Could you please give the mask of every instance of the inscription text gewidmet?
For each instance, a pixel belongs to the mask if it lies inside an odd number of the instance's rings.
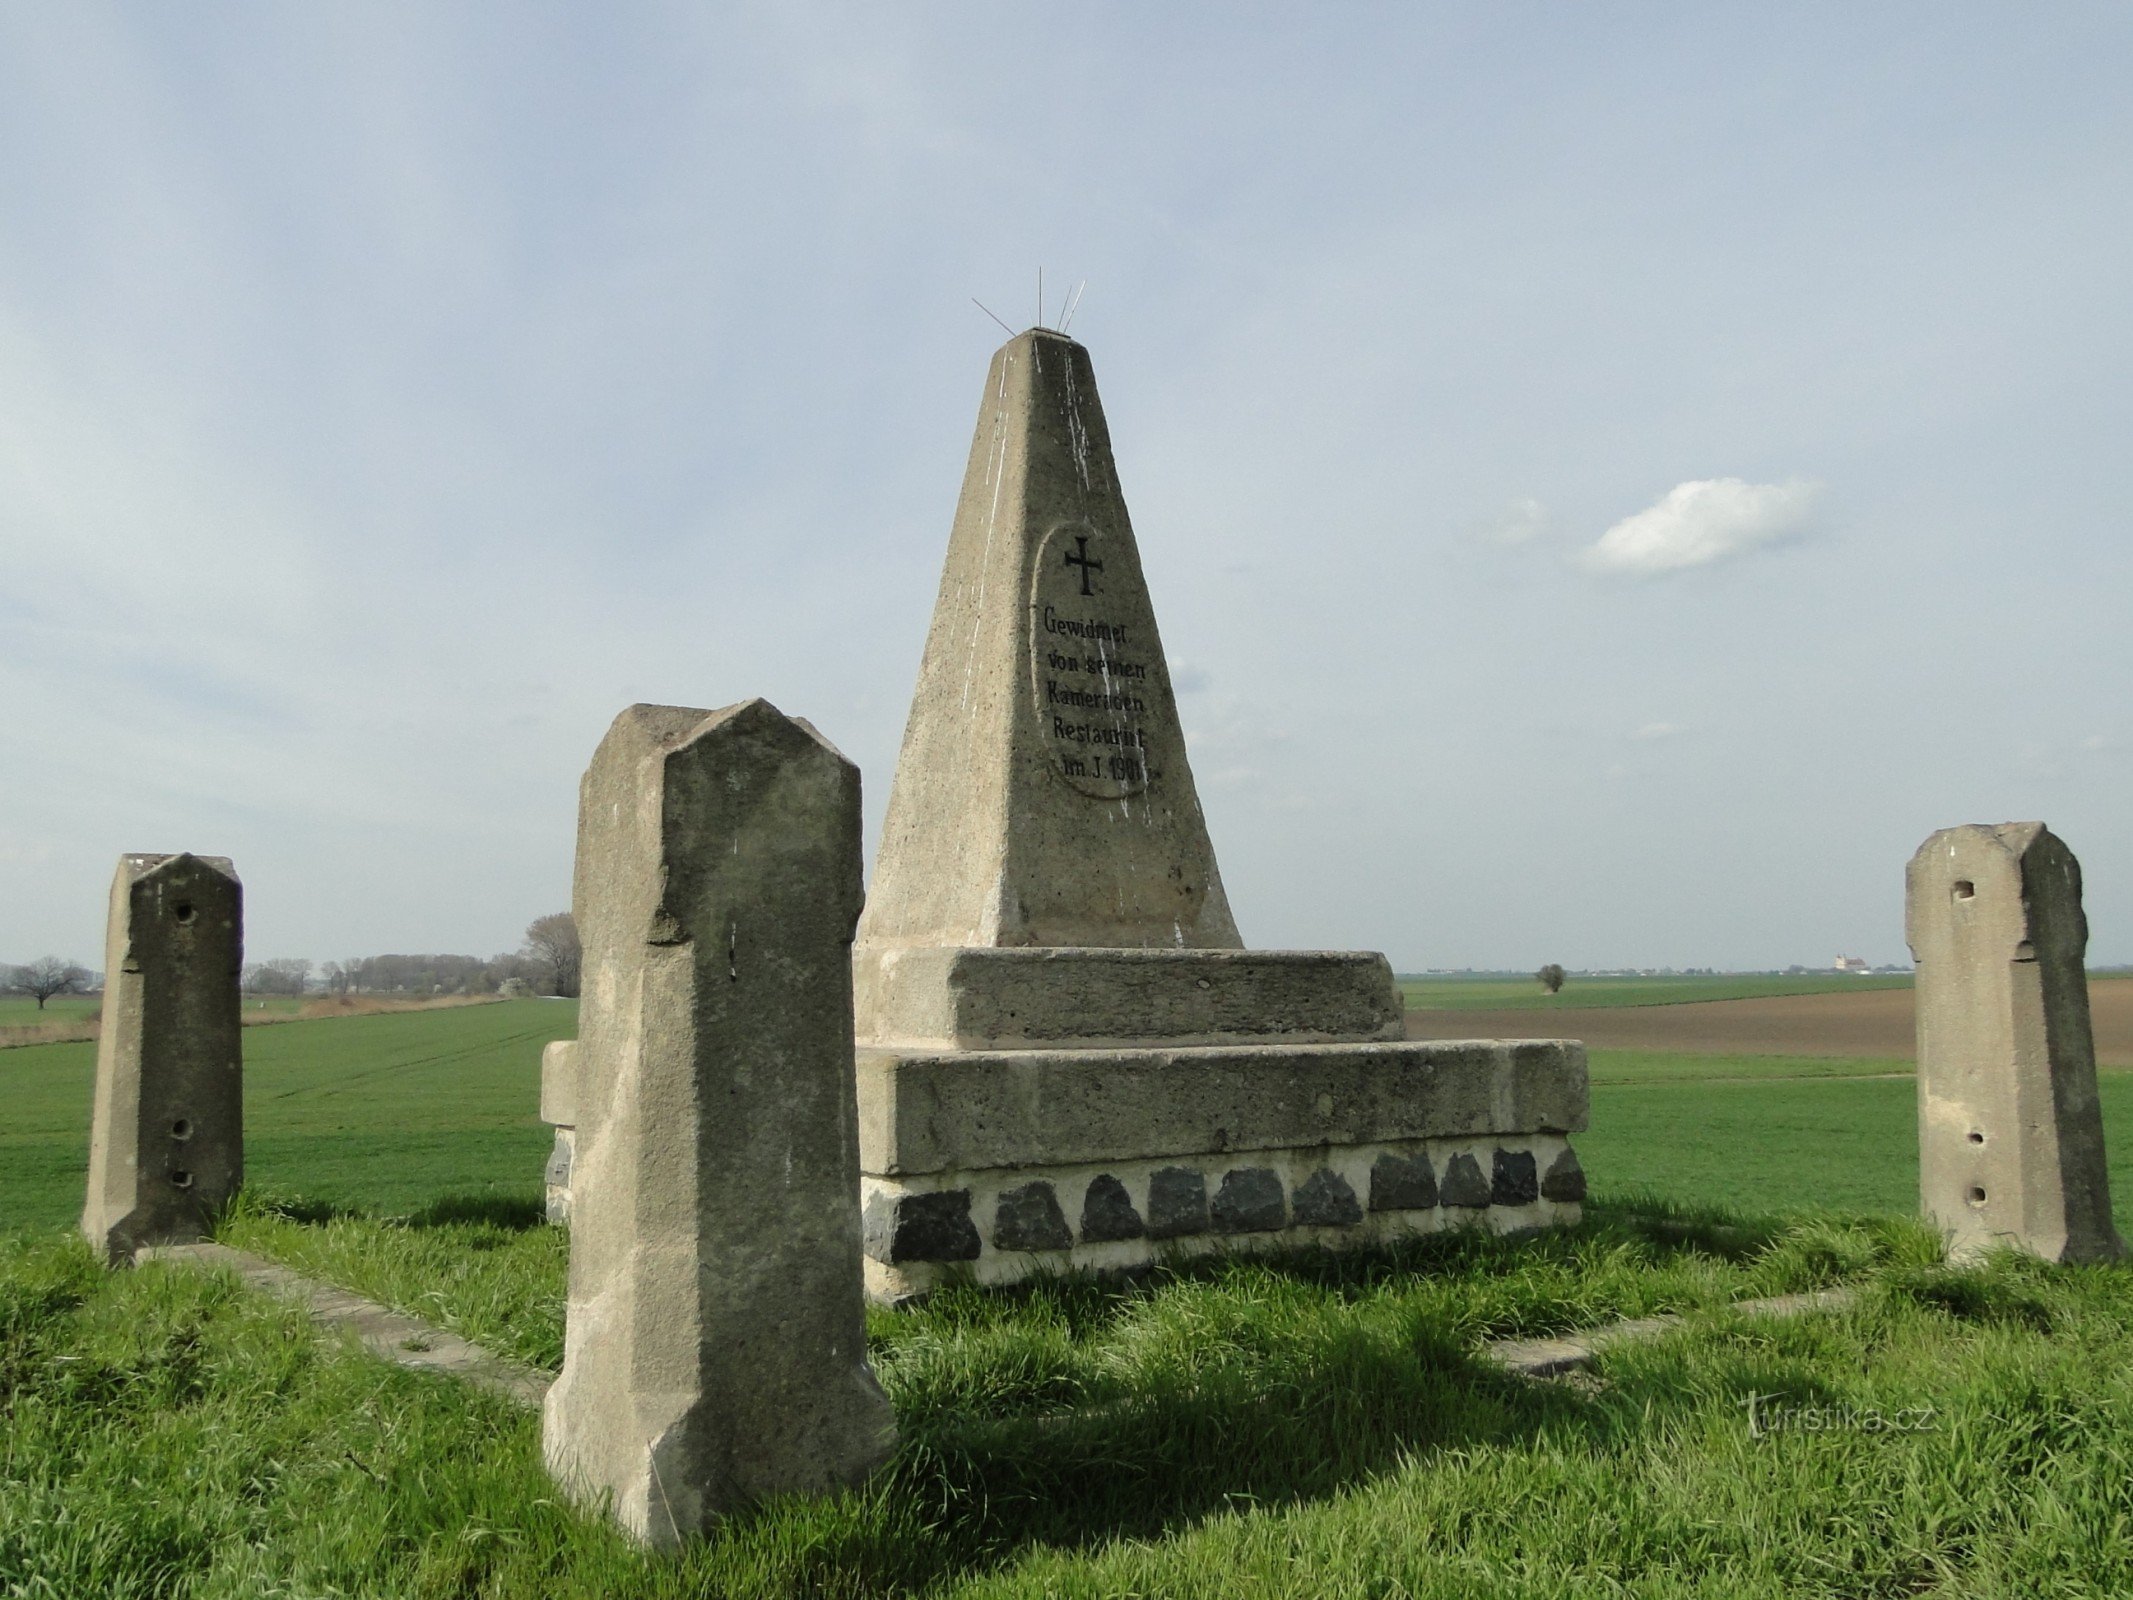
[[[1153,628],[1145,622],[1147,601],[1129,581],[1122,592],[1115,581],[1121,574],[1115,551],[1107,561],[1103,532],[1084,523],[1055,526],[1039,548],[1033,582],[1031,660],[1035,709],[1054,768],[1076,791],[1098,799],[1119,799],[1143,790],[1151,779],[1147,722],[1160,702],[1150,690],[1158,663],[1142,653],[1154,645]]]

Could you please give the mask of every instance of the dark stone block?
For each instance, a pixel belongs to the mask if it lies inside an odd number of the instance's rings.
[[[1072,1247],[1072,1236],[1050,1183],[1037,1181],[1001,1193],[997,1201],[992,1240],[996,1248],[1015,1251],[1060,1250]]]
[[[1499,1205],[1522,1205],[1531,1203],[1539,1198],[1539,1182],[1536,1159],[1530,1151],[1514,1151],[1498,1148],[1493,1152],[1490,1202]]]
[[[1372,1166],[1369,1207],[1373,1212],[1433,1208],[1438,1204],[1437,1184],[1427,1153],[1418,1153],[1410,1158],[1389,1154],[1380,1154]]]
[[[1549,1201],[1569,1203],[1582,1202],[1586,1195],[1586,1178],[1574,1151],[1566,1147],[1553,1160],[1540,1185],[1540,1195]]]
[[[1321,1168],[1296,1190],[1292,1199],[1292,1221],[1294,1225],[1346,1227],[1360,1223],[1363,1215],[1361,1206],[1350,1184],[1334,1171]]]
[[[1161,1239],[1205,1232],[1208,1225],[1208,1207],[1204,1175],[1196,1169],[1170,1167],[1156,1170],[1150,1181],[1148,1204],[1147,1237]]]
[[[897,1195],[878,1193],[866,1205],[863,1220],[864,1249],[871,1258],[890,1264],[912,1261],[944,1262],[976,1260],[981,1251],[981,1241],[969,1214],[971,1191],[959,1190]]]
[[[1087,1189],[1081,1220],[1081,1236],[1084,1243],[1112,1242],[1142,1237],[1148,1230],[1133,1205],[1125,1185],[1113,1175],[1105,1174],[1095,1179]]]
[[[1225,1233],[1265,1232],[1280,1229],[1286,1221],[1283,1186],[1276,1172],[1265,1168],[1233,1169],[1226,1174],[1212,1203],[1212,1223],[1214,1231]]]
[[[1440,1191],[1440,1202],[1447,1207],[1483,1209],[1490,1204],[1491,1188],[1474,1155],[1462,1153],[1452,1157],[1447,1167]]]

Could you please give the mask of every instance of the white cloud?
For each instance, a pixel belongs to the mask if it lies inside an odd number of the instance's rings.
[[[1646,742],[1663,739],[1679,734],[1682,730],[1679,725],[1661,721],[1655,721],[1643,725],[1634,730],[1629,737],[1634,740]]]
[[[1736,478],[1683,481],[1652,506],[1615,524],[1583,555],[1583,564],[1592,571],[1652,575],[1713,563],[1799,534],[1804,528],[1819,487],[1799,480],[1781,484],[1750,484]]]
[[[1523,497],[1513,501],[1496,516],[1481,526],[1482,536],[1493,542],[1507,546],[1525,545],[1538,537],[1547,529],[1548,515],[1545,506],[1535,498]]]

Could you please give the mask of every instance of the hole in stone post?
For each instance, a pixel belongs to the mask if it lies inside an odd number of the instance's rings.
[[[170,1180],[174,1187],[181,1189],[189,1189],[193,1183],[193,1176],[189,1171],[174,1169],[170,1174]]]
[[[180,902],[173,909],[174,918],[181,925],[191,924],[195,919],[196,909],[190,902]]]
[[[1957,880],[1953,886],[1953,898],[1958,901],[1967,900],[1973,898],[1975,893],[1974,881],[1969,880]]]
[[[1985,1204],[1986,1199],[1986,1191],[1982,1186],[1972,1185],[1967,1192],[1967,1198],[1970,1204],[1974,1206]]]
[[[1974,1145],[1983,1145],[1986,1137],[1982,1131],[1973,1130],[1967,1136],[1969,1142]]]
[[[181,1141],[189,1139],[192,1129],[189,1120],[184,1118],[180,1118],[173,1121],[171,1135],[173,1139]]]

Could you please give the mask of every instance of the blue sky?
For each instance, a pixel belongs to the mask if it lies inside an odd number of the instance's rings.
[[[1399,966],[1769,965],[1902,956],[1902,864],[1936,826],[2041,816],[2084,860],[2094,960],[2133,961],[2132,449],[2133,98],[2122,89],[2133,13],[2107,6],[878,7],[120,6],[0,5],[0,959],[100,958],[103,890],[120,851],[187,848],[236,858],[256,957],[512,948],[527,920],[567,902],[577,776],[613,713],[634,699],[714,706],[759,693],[823,728],[865,771],[870,842],[885,799],[995,326],[1086,278],[1074,331],[1092,350],[1232,905],[1250,944],[1384,948]]]

